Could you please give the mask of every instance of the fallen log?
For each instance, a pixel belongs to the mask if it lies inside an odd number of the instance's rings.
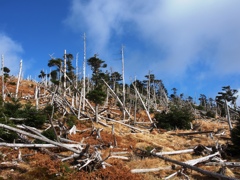
[[[219,166],[234,167],[240,167],[240,162],[209,162],[204,164],[207,166]]]
[[[59,146],[52,144],[32,144],[16,143],[0,143],[0,147],[17,147],[32,148],[52,148],[59,147]],[[82,144],[61,144],[63,145],[74,148],[77,148],[82,149]]]
[[[125,160],[129,160],[129,157],[122,156],[118,156],[112,155],[108,158],[115,158]]]
[[[28,119],[26,118],[16,118],[10,117],[9,120],[16,121],[24,121]]]
[[[194,152],[194,149],[187,149],[185,150],[181,150],[166,152],[160,152],[154,153],[157,155],[167,155],[180,154],[192,152]]]
[[[132,168],[131,173],[141,173],[156,172],[162,170],[170,170],[173,168],[171,166],[167,166],[167,167],[151,168],[145,169],[133,169]]]
[[[124,154],[130,154],[130,152],[126,151],[122,151],[120,152],[111,152],[111,155]]]
[[[190,135],[201,134],[205,134],[212,133],[215,131],[198,131],[200,132],[195,132],[181,133],[172,133],[169,135],[174,135],[183,136]]]
[[[205,170],[202,169],[194,166],[190,164],[194,162],[191,162],[185,163],[174,160],[170,158],[155,154],[157,153],[150,153],[150,154],[156,157],[158,157],[166,161],[168,161],[181,166],[185,168],[187,168],[198,172],[205,175],[216,178],[223,180],[235,180],[235,178],[230,177],[223,175],[213,172],[212,172]],[[147,151],[140,149],[142,151],[146,153],[147,153]]]
[[[160,167],[156,168],[142,169],[137,169],[131,170],[131,172],[136,173],[154,172],[157,171],[161,170],[165,170],[169,169],[168,170],[172,168],[173,167],[170,166],[166,167]],[[196,159],[187,161],[183,163],[185,163],[191,165],[196,165],[196,164],[207,160],[211,157],[218,155],[219,154],[218,152],[210,156]],[[160,156],[164,154],[156,153],[154,154],[159,155],[160,155]],[[173,175],[173,176],[177,174],[175,172],[174,174],[170,175],[171,178],[172,176]],[[170,178],[168,177],[169,178],[164,178],[166,179]],[[165,154],[168,155],[170,154]],[[167,151],[166,153],[168,153]]]
[[[53,144],[57,146],[62,147],[76,153],[80,153],[81,151],[75,149],[67,146],[67,145],[53,141],[49,139],[40,137],[36,135],[32,134],[29,133],[15,128],[4,124],[0,123],[0,128],[4,128],[12,131],[17,132],[24,135],[40,140],[48,143]]]
[[[128,127],[135,130],[142,132],[147,132],[147,130],[142,130],[140,129],[129,125],[121,122],[119,121],[117,121],[113,119],[101,116],[99,117],[104,118],[110,121],[118,123]]]
[[[197,159],[193,159],[185,162],[184,163],[191,165],[192,165],[192,166],[197,164],[208,160],[212,157],[217,156],[215,155],[220,155],[219,151],[218,153],[217,151],[216,153],[203,157]]]

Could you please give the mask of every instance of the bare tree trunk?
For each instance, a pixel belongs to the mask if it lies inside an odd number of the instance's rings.
[[[136,120],[137,108],[137,93],[135,89],[134,93],[135,91],[135,95],[134,108],[134,126],[136,124]],[[136,82],[136,77],[135,79],[135,84]]]
[[[23,131],[13,127],[8,126],[4,124],[1,124],[0,122],[0,127],[3,128],[16,132],[17,132],[24,135],[40,140],[44,141],[57,146],[62,147],[71,151],[79,154],[82,151],[77,150],[67,146],[67,145],[53,141],[49,139],[45,138],[43,138],[39,136]]]
[[[139,97],[139,98],[141,101],[143,105],[149,119],[152,124],[152,120],[150,116],[149,112],[146,107],[141,97],[141,96],[138,91],[135,85],[133,83],[133,86]]]
[[[4,80],[4,56],[3,54],[1,58],[2,62],[2,94],[3,104],[5,100],[5,95],[4,90],[5,92],[4,87],[5,87]]]
[[[125,111],[129,116],[130,117],[132,116],[130,114],[124,106],[120,99],[119,98],[116,94],[107,83],[103,78],[102,80],[106,85],[109,89],[111,91],[109,92],[113,92],[112,93],[116,98],[120,104],[125,110]]]
[[[229,126],[230,131],[232,131],[233,128],[230,117],[229,109],[226,98],[224,101],[225,101],[225,105],[227,114],[227,119]]]
[[[122,45],[122,51],[121,49],[122,53],[122,77],[123,91],[123,121],[125,118],[125,84],[124,69],[124,50],[123,52],[124,49]]]
[[[95,121],[98,122],[98,106],[100,105],[96,104],[95,107]]]
[[[22,60],[20,60],[20,67],[18,77],[17,85],[16,90],[15,99],[19,98],[18,97],[19,84],[20,82],[22,71]]]
[[[78,63],[78,52],[76,55],[76,69],[75,74],[76,78],[75,83],[76,89],[78,86],[79,74],[78,70],[79,72]]]
[[[84,38],[83,36],[84,40],[84,52],[83,67],[83,103],[82,110],[85,110],[85,98],[86,94],[85,96],[86,88],[86,36],[84,32]]]
[[[64,76],[63,89],[63,95],[65,98],[66,94],[66,50],[64,50],[64,67],[63,72]]]

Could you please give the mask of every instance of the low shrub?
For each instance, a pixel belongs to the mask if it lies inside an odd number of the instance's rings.
[[[232,129],[231,134],[231,139],[233,144],[236,149],[240,149],[240,119],[238,119],[237,125]]]
[[[177,106],[173,106],[169,109],[171,110],[167,113],[164,112],[155,114],[155,118],[157,121],[157,127],[169,130],[176,129],[174,128],[183,129],[189,129],[191,128],[190,121],[191,123],[193,119],[194,121],[194,117],[190,110],[186,107],[183,107],[181,108]]]

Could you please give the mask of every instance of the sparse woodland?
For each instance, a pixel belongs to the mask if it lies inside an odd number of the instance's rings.
[[[39,81],[22,79],[21,73],[22,63],[20,63],[19,77],[10,76],[11,68],[4,67],[4,61],[2,56],[2,73],[0,81],[1,94],[0,111],[0,179],[125,179],[133,180],[176,179],[240,179],[240,162],[239,158],[240,140],[240,131],[239,110],[236,106],[237,91],[228,86],[224,86],[215,99],[208,98],[202,93],[199,97],[199,105],[195,103],[192,97],[185,98],[183,93],[178,95],[176,87],[172,89],[173,93],[169,94],[162,81],[153,74],[148,73],[143,81],[135,79],[131,84],[125,84],[124,75],[124,62],[122,72],[108,72],[107,64],[96,55],[88,59],[84,55],[83,74],[81,78],[78,73],[79,69],[72,64],[74,56],[65,52],[63,58],[51,58],[47,64],[52,70],[48,73],[41,71],[39,77]],[[92,73],[91,77],[85,77],[85,66],[91,67]]]

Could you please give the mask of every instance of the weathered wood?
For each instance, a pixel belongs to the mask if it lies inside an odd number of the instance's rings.
[[[235,180],[235,178],[233,178],[223,175],[213,172],[212,172],[205,170],[202,169],[194,166],[190,164],[193,164],[194,162],[190,160],[191,161],[186,161],[189,163],[185,163],[174,160],[170,158],[155,154],[156,153],[151,153],[151,155],[158,157],[166,161],[168,161],[181,166],[185,168],[189,168],[190,169],[198,172],[205,175],[216,178],[224,180]],[[141,151],[146,152],[145,150],[141,150]]]
[[[142,130],[140,129],[129,125],[121,122],[119,121],[117,121],[113,119],[101,116],[99,116],[113,122],[115,122],[123,125],[135,130],[142,132],[146,132],[146,130]]]
[[[185,162],[184,163],[191,165],[196,165],[197,164],[208,160],[212,157],[217,156],[215,155],[220,155],[220,153],[218,152],[215,153],[208,156],[202,157],[197,159],[193,159]]]
[[[66,50],[64,50],[64,58],[63,65],[64,63],[63,68],[63,82],[64,80],[63,85],[63,95],[65,98],[66,94],[66,70],[67,72],[66,67],[67,69],[66,65],[67,67],[66,62],[66,58],[67,60],[66,55]]]
[[[110,158],[115,158],[125,160],[129,160],[129,157],[121,156],[119,156],[111,155]]]
[[[168,152],[160,152],[154,153],[157,155],[167,155],[180,154],[192,152],[194,152],[194,149],[187,149],[185,150],[172,151]]]
[[[28,126],[27,126],[23,124],[22,123],[22,127],[23,127],[28,130],[39,136],[43,138],[44,138],[48,139],[46,137],[42,135],[40,131],[35,128]]]
[[[171,133],[171,135],[175,135],[182,136],[190,135],[201,134],[205,134],[212,133],[215,131],[198,131],[200,132],[195,132],[181,133]]]
[[[18,93],[20,81],[22,73],[22,60],[20,60],[20,65],[18,77],[16,89],[15,99],[19,98],[18,97]]]
[[[57,146],[62,147],[76,153],[79,153],[82,152],[73,148],[69,147],[68,146],[61,143],[56,142],[49,139],[40,137],[36,135],[31,134],[27,132],[23,131],[13,127],[0,123],[0,128],[4,128],[12,131],[17,132],[24,135],[40,140],[44,141],[45,142],[49,142],[47,143],[53,144]]]
[[[170,179],[176,175],[179,177],[179,176],[183,176],[187,179],[185,180],[190,180],[189,176],[187,176],[184,172],[183,174],[184,169],[182,169],[164,178],[164,180],[166,180]],[[181,178],[180,177],[180,179],[181,179]]]
[[[52,110],[51,117],[49,115],[49,121],[53,130],[55,137],[58,143],[59,142],[60,142],[57,132],[53,124],[53,121],[52,121],[54,113],[54,106],[52,106]]]
[[[71,129],[70,129],[68,133],[71,135],[72,134],[76,134],[76,130],[77,130],[75,125],[73,125]]]
[[[96,139],[102,139],[101,136],[100,132],[104,129],[103,128],[99,129],[101,128],[97,128],[96,133],[97,134]]]
[[[109,127],[109,125],[101,121],[100,122],[100,118],[98,122],[98,123],[106,127]]]
[[[18,147],[33,148],[52,148],[59,147],[59,146],[52,144],[32,144],[16,143],[0,143],[0,147]],[[82,149],[82,144],[63,144],[62,142],[62,146],[63,145],[74,148]]]
[[[226,111],[227,113],[227,119],[229,126],[230,131],[232,131],[233,127],[231,121],[231,119],[229,109],[227,102],[227,101],[228,100],[224,99]]]
[[[86,94],[86,36],[84,32],[84,38],[83,36],[84,42],[84,52],[83,67],[83,91],[82,95],[83,99],[83,103],[82,110],[85,110],[85,101],[86,103],[85,98],[86,100],[85,96],[86,98],[85,92]]]
[[[122,102],[119,98],[111,88],[103,78],[102,80],[109,89],[110,91],[115,97],[120,104],[128,115],[130,118],[131,116],[129,112],[128,112],[126,108]]]
[[[4,104],[5,98],[5,90],[4,77],[4,56],[2,53],[1,60],[2,69],[1,67],[2,77],[2,96],[3,102]]]
[[[175,176],[175,174],[176,176],[178,172],[176,172],[164,178],[164,180],[167,180]]]
[[[151,123],[153,122],[149,113],[149,112],[146,107],[141,97],[141,96],[136,87],[134,84],[132,84],[134,88],[137,93],[137,94],[139,97],[140,101],[141,101],[144,108]]]
[[[122,151],[120,152],[111,152],[112,155],[123,154],[130,154],[130,152],[126,151]]]
[[[240,162],[209,162],[204,164],[207,166],[223,166],[223,165],[227,167],[240,167]]]
[[[59,136],[59,140],[62,142],[69,143],[78,144],[79,142],[68,139],[60,137]],[[81,142],[80,144],[82,144]]]
[[[143,173],[152,172],[156,172],[162,170],[171,170],[172,169],[171,166],[167,166],[167,167],[152,168],[144,169],[133,169],[132,168],[131,173]]]
[[[26,118],[14,118],[10,117],[9,120],[16,121],[24,121],[28,119]]]
[[[62,162],[72,159],[79,157],[79,154],[74,153],[74,154],[71,155],[71,156],[64,158],[61,159]]]

